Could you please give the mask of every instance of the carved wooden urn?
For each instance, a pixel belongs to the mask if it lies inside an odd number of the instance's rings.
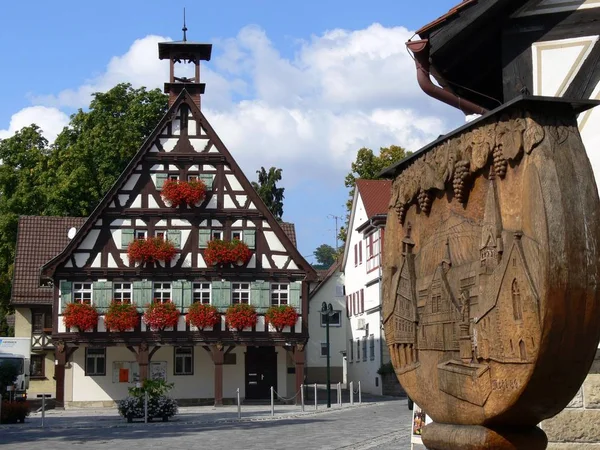
[[[383,306],[385,335],[397,376],[410,397],[435,421],[423,430],[423,443],[430,449],[545,448],[548,440],[536,424],[560,412],[576,393],[592,363],[600,335],[600,308],[598,285],[600,278],[600,203],[592,169],[578,131],[576,115],[596,105],[593,101],[571,102],[541,97],[519,98],[445,136],[385,172],[394,177],[392,198],[388,215],[384,255]]]

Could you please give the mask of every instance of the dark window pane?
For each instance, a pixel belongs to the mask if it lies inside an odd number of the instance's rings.
[[[183,370],[182,358],[180,357],[176,357],[175,364],[176,364],[175,371],[176,374],[181,374]]]

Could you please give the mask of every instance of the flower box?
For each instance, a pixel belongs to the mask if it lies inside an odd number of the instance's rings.
[[[98,323],[98,313],[95,307],[86,303],[67,303],[63,317],[63,321],[66,327],[71,329],[76,328],[81,332],[94,329]]]
[[[230,306],[227,310],[226,315],[226,322],[228,326],[234,330],[241,331],[247,328],[251,328],[257,324],[257,314],[254,306],[242,303]]]
[[[121,332],[135,329],[139,323],[140,319],[135,305],[127,303],[123,303],[118,301],[113,301],[109,307],[104,319],[105,324],[107,331],[117,331]]]
[[[228,264],[234,264],[242,266],[248,263],[252,257],[252,253],[248,246],[245,243],[238,240],[226,241],[217,239],[209,242],[204,254],[204,259],[209,266]]]
[[[176,326],[179,319],[180,313],[176,306],[171,302],[160,303],[156,298],[154,302],[147,307],[143,317],[145,323],[152,331],[165,331],[167,328]]]
[[[164,199],[170,203],[172,207],[176,207],[184,203],[190,206],[193,206],[204,200],[206,196],[206,186],[203,181],[199,180],[195,181],[189,181],[169,180],[164,183],[161,194]]]
[[[211,328],[220,323],[221,318],[217,308],[213,305],[196,302],[191,305],[186,316],[186,322],[198,328],[199,331],[203,331],[207,328]]]
[[[128,245],[128,257],[130,262],[149,263],[160,261],[170,262],[176,254],[176,250],[173,243],[160,237],[155,237],[153,238],[135,240]]]
[[[265,322],[273,326],[277,332],[282,332],[285,327],[288,326],[293,329],[298,319],[298,314],[295,308],[289,305],[283,305],[281,306],[273,306],[268,309],[265,315]]]

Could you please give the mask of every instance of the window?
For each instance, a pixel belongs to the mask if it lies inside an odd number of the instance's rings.
[[[168,180],[173,181],[178,181],[179,179],[179,175],[171,174],[168,175]]]
[[[147,238],[147,230],[135,230],[134,233],[134,238],[137,240],[143,240]]]
[[[73,283],[73,303],[82,303],[91,304],[92,296],[92,283]]]
[[[232,240],[235,240],[242,241],[243,237],[243,234],[241,230],[234,230],[236,231],[232,231]]]
[[[327,343],[323,343],[322,341],[321,346],[321,357],[327,357]]]
[[[116,302],[130,304],[132,297],[132,283],[114,283],[113,288],[113,300]]]
[[[164,240],[166,240],[168,239],[167,232],[166,230],[158,230],[156,231],[155,232],[155,237],[160,238]]]
[[[196,175],[188,175],[188,182],[193,182],[198,181],[198,176]]]
[[[511,292],[512,296],[513,312],[513,316],[515,320],[522,320],[523,313],[519,287],[516,279],[514,279],[512,283]]]
[[[175,347],[175,360],[174,375],[193,375],[193,347]]]
[[[366,361],[367,359],[367,341],[366,336],[362,338],[362,353],[363,361]]]
[[[232,283],[232,304],[244,303],[248,304],[250,296],[250,283]]]
[[[354,247],[354,260],[355,268],[358,264],[358,251],[357,244],[355,244]]]
[[[31,354],[30,367],[30,374],[31,378],[45,378],[45,355],[41,354]]]
[[[360,340],[358,339],[356,339],[356,361],[359,362],[360,360]]]
[[[349,353],[348,360],[349,362],[353,362],[354,358],[354,348],[353,341],[351,338],[349,341],[349,347],[348,345]]]
[[[205,304],[211,304],[211,283],[207,282],[203,282],[201,283],[193,283],[193,297],[192,299],[195,304],[197,302]]]
[[[86,355],[85,374],[87,376],[104,376],[106,373],[106,348],[86,348],[85,357]]]
[[[374,336],[372,333],[369,337],[369,346],[370,356],[370,360],[373,361],[375,360],[375,341]]]
[[[329,322],[330,326],[340,327],[341,325],[341,311],[337,310],[332,312],[334,313],[333,314],[329,316]],[[321,326],[324,327],[326,326],[326,316],[325,314],[321,314]]]
[[[34,312],[32,318],[32,332],[35,333],[52,332],[52,316],[50,312]]]
[[[287,305],[289,296],[288,295],[288,284],[271,284],[271,305],[274,306]]]
[[[366,258],[367,256],[366,264],[366,268],[367,272],[372,271],[380,267],[380,250],[381,244],[379,236],[379,231],[375,231],[366,238]]]
[[[165,303],[171,301],[171,283],[154,283],[154,303]]]
[[[221,230],[211,230],[211,239],[214,240],[222,240],[223,238],[223,231]]]
[[[362,263],[362,240],[360,240],[358,245],[359,253],[359,265],[363,264]]]

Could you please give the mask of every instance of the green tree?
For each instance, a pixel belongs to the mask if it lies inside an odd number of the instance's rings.
[[[277,182],[282,180],[282,169],[271,167],[268,172],[262,166],[261,169],[256,171],[258,175],[258,182],[252,182],[252,185],[267,207],[278,221],[282,221],[283,211],[283,206],[284,192],[285,188],[281,188],[277,187]]]
[[[321,244],[313,253],[317,261],[318,265],[326,269],[330,267],[335,261],[337,254],[335,249],[331,246],[326,244]]]

